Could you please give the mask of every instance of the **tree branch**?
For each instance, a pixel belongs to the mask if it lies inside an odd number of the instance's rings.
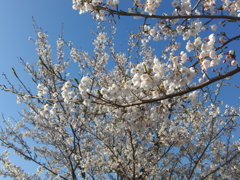
[[[240,72],[240,67],[237,67],[237,68],[231,71],[221,75],[217,76],[213,78],[211,78],[207,81],[201,84],[194,86],[182,91],[175,93],[170,94],[159,98],[157,98],[146,100],[141,100],[141,102],[134,103],[130,103],[121,105],[121,107],[126,107],[138,105],[149,103],[151,103],[163,100],[170,98],[177,97],[175,96],[180,96],[188,93],[207,86],[208,85],[225,78],[233,75],[239,72]]]
[[[170,16],[152,15],[137,13],[130,13],[125,11],[121,11],[115,10],[100,6],[96,6],[96,9],[101,10],[103,10],[107,11],[111,14],[121,16],[133,16],[149,18],[164,19],[170,19],[168,20],[175,19],[196,19],[201,18],[201,19],[205,18],[218,19],[225,19],[239,21],[240,19],[240,17],[235,16],[221,15],[188,15]]]

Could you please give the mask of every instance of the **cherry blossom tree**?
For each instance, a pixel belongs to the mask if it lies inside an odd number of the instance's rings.
[[[0,157],[1,167],[0,174],[17,179],[69,179],[120,179],[124,180],[163,179],[240,179],[239,165],[240,161],[240,142],[235,139],[240,135],[236,132],[239,121],[239,106],[226,104],[223,99],[224,87],[239,89],[239,84],[230,78],[237,76],[240,71],[238,64],[236,44],[240,38],[238,31],[232,32],[230,37],[227,26],[234,24],[238,29],[240,17],[240,1],[222,0],[175,0],[167,2],[173,7],[165,13],[160,16],[161,0],[131,0],[132,6],[127,9],[120,9],[121,3],[117,0],[73,0],[73,8],[81,13],[90,13],[98,24],[98,29],[94,34],[95,38],[93,42],[94,47],[92,55],[75,47],[73,43],[65,41],[61,36],[57,41],[57,58],[53,59],[51,55],[52,47],[47,41],[48,35],[36,26],[36,40],[32,39],[37,45],[38,62],[32,65],[22,60],[25,69],[32,78],[37,90],[29,90],[13,68],[12,70],[22,88],[18,89],[6,78],[9,85],[0,85],[3,90],[17,95],[17,103],[23,103],[27,107],[22,112],[22,120],[16,121],[4,118],[6,126],[2,127],[0,137],[1,145],[13,150],[19,156],[38,165],[36,172],[32,174],[25,172],[21,166],[13,164],[8,157],[10,153],[6,150]],[[115,50],[114,38],[117,34],[117,23],[124,16],[135,19],[142,18],[142,26],[136,27],[137,32],[130,32],[126,52]],[[79,77],[72,77],[68,71],[69,63],[74,63],[79,66]],[[160,53],[154,50],[159,42],[167,45]],[[111,33],[105,29],[105,25],[111,23]],[[69,50],[69,56],[64,52]]]

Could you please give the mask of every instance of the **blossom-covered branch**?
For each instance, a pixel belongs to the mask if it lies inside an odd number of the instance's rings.
[[[17,103],[26,106],[20,114],[21,120],[3,118],[3,122],[0,132],[0,140],[5,148],[14,150],[17,155],[39,166],[34,174],[26,173],[21,167],[16,165],[9,160],[10,153],[6,150],[0,157],[1,168],[0,174],[17,179],[41,179],[45,177],[49,179],[117,179],[128,180],[151,179],[240,179],[240,172],[238,166],[240,162],[240,146],[238,130],[240,111],[239,105],[226,99],[224,95],[230,92],[237,100],[238,94],[225,88],[231,86],[232,90],[239,89],[239,81],[234,80],[240,73],[238,45],[240,36],[238,31],[233,31],[226,26],[230,24],[238,27],[240,4],[240,0],[235,1],[197,0],[199,1],[181,0],[165,1],[170,4],[163,15],[159,15],[162,0],[131,1],[128,9],[124,11],[120,10],[121,3],[117,0],[73,0],[73,9],[79,10],[80,14],[88,12],[92,14],[97,23],[92,42],[94,46],[92,52],[87,52],[79,49],[71,42],[67,42],[61,35],[57,41],[56,58],[52,55],[52,47],[49,43],[47,34],[35,25],[36,39],[30,38],[36,45],[38,60],[32,64],[19,60],[31,78],[33,83],[24,82],[19,73],[12,67],[12,70],[20,85],[16,87],[4,73],[7,83],[1,85],[2,90],[17,95]],[[126,43],[119,48],[117,39],[118,33],[118,24],[115,16],[125,16],[144,17],[142,24],[138,27],[125,26],[129,33]],[[134,17],[128,23],[135,22]],[[110,22],[110,26],[105,25]]]

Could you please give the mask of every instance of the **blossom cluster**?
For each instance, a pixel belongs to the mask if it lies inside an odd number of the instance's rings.
[[[212,16],[221,13],[229,13],[233,16],[239,16],[240,1],[223,0],[220,8],[216,0],[200,1],[194,5],[192,0],[174,0],[170,2],[173,9],[171,16],[164,14],[157,19],[147,20],[158,13],[157,8],[161,7],[162,0],[133,0],[133,5],[128,12],[118,10],[119,0],[73,0],[73,7],[81,13],[91,12],[97,20],[98,29],[92,42],[94,48],[92,53],[74,47],[71,42],[66,43],[61,36],[57,41],[57,57],[55,61],[51,55],[52,50],[47,40],[47,34],[38,29],[36,43],[37,47],[38,59],[35,65],[24,64],[36,86],[36,92],[28,90],[24,84],[22,88],[16,89],[13,85],[9,88],[2,86],[3,90],[17,94],[17,103],[24,103],[27,107],[21,114],[22,120],[18,122],[4,119],[5,127],[0,129],[0,140],[3,146],[13,149],[18,155],[39,165],[36,173],[31,175],[26,173],[8,159],[8,151],[0,156],[0,161],[3,166],[0,173],[4,175],[19,179],[40,179],[42,172],[49,179],[114,179],[118,178],[123,179],[239,179],[240,173],[238,168],[240,156],[239,143],[234,136],[239,124],[236,118],[240,116],[240,107],[227,105],[220,98],[225,85],[236,87],[240,86],[226,83],[226,78],[234,75],[240,71],[236,57],[238,53],[230,43],[239,39],[237,35],[232,38],[222,31],[227,21],[220,21],[218,26]],[[115,9],[119,14],[145,16],[144,24],[138,28],[138,33],[130,32],[126,51],[118,51],[114,39],[117,26],[111,27],[109,33],[107,27],[101,20],[106,20],[110,8]],[[75,77],[67,71],[70,63],[78,65],[74,67],[78,73]],[[210,21],[201,19],[200,15],[208,14]],[[69,58],[64,60],[68,53],[64,52],[66,46],[69,51]],[[160,46],[164,47],[160,53]]]

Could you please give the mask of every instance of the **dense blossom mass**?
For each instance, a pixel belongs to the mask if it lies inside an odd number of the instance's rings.
[[[78,10],[80,14],[90,12],[97,24],[95,35],[93,53],[77,49],[72,42],[66,42],[61,36],[57,41],[57,59],[53,59],[51,54],[52,49],[47,40],[48,36],[40,29],[36,29],[37,37],[34,41],[37,47],[38,59],[37,65],[31,65],[22,60],[25,70],[31,75],[37,90],[35,94],[27,89],[13,68],[13,72],[22,86],[22,91],[18,90],[10,82],[9,86],[2,85],[2,90],[17,94],[17,103],[24,103],[29,108],[22,110],[22,121],[16,122],[4,118],[7,127],[1,129],[0,140],[3,146],[14,150],[16,154],[39,165],[35,174],[28,174],[21,167],[14,164],[8,159],[9,152],[5,151],[0,157],[1,166],[0,174],[17,179],[41,179],[44,175],[50,179],[120,179],[124,180],[163,179],[240,179],[240,146],[239,135],[236,131],[239,123],[240,108],[237,104],[229,105],[222,100],[225,87],[239,90],[239,82],[231,80],[231,76],[237,76],[240,71],[237,48],[240,37],[237,30],[228,35],[229,31],[226,27],[230,25],[239,29],[238,24],[240,20],[240,0],[175,0],[171,1],[153,0],[133,0],[124,2],[117,0],[73,0],[73,9]],[[124,15],[133,20],[142,18],[142,25],[134,29],[130,29],[129,38],[125,45],[126,51],[118,51],[113,39],[117,36],[118,23]],[[70,62],[78,65],[78,77],[73,77],[68,70]],[[163,4],[168,7],[166,12],[162,12]],[[105,27],[107,23],[111,24],[110,31]],[[159,44],[165,47],[159,51]],[[130,4],[126,9],[124,3]],[[67,57],[67,47],[69,51],[69,57]]]

